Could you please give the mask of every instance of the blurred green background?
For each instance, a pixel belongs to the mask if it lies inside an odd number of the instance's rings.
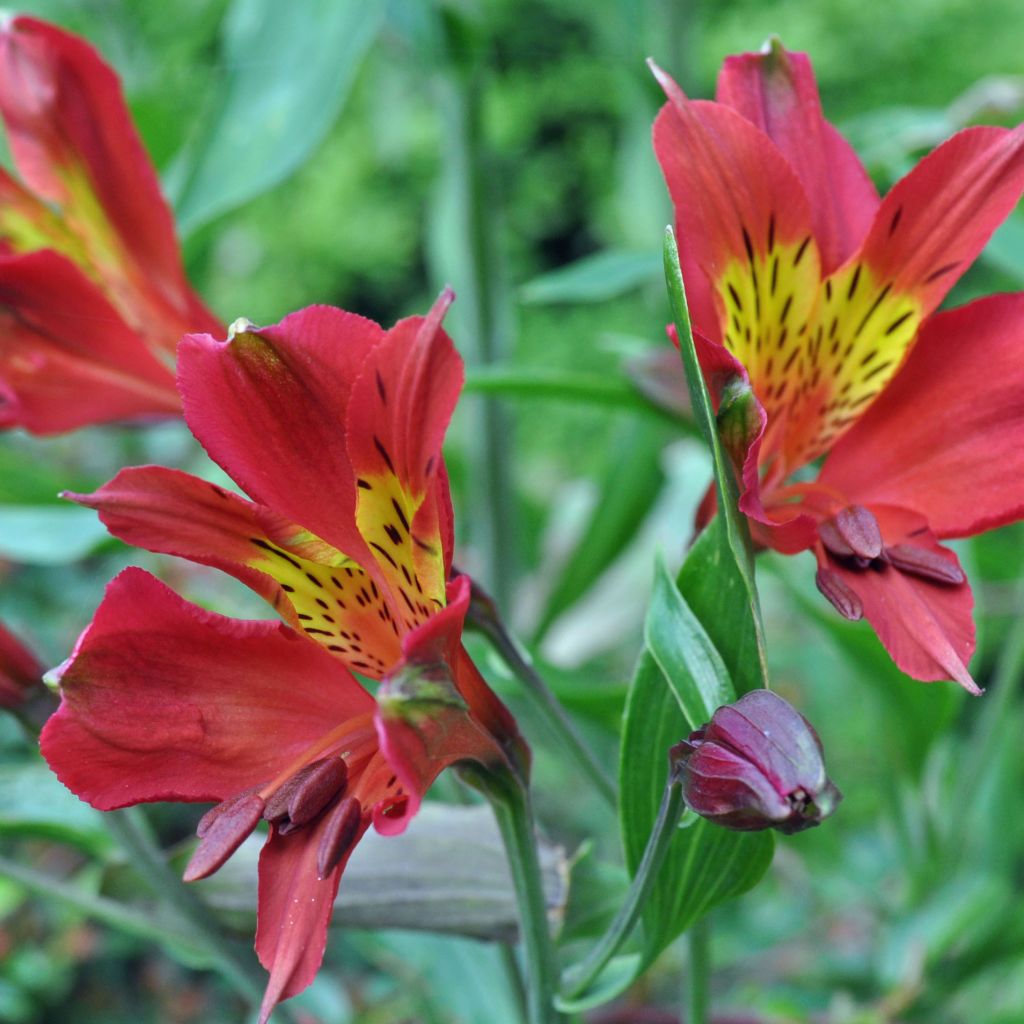
[[[625,364],[666,344],[659,244],[671,210],[648,137],[660,94],[643,62],[651,55],[693,95],[711,96],[720,59],[776,35],[814,59],[826,114],[848,135],[883,189],[942,138],[969,122],[1017,123],[1024,108],[1024,7],[1016,0],[921,0],[883,5],[863,0],[490,0],[333,0],[180,0],[173,8],[141,0],[65,0],[23,6],[89,38],[121,74],[140,130],[179,213],[190,278],[221,318],[270,323],[306,303],[329,302],[384,322],[425,310],[446,281],[458,296],[447,323],[471,371],[447,450],[455,490],[460,563],[487,583],[592,741],[614,766],[618,722],[658,550],[674,565],[681,560],[711,468],[686,425],[644,403],[630,384]],[[753,894],[715,913],[715,1005],[760,1021],[1019,1024],[1024,1018],[1024,927],[1016,910],[1024,867],[1021,675],[1024,532],[1016,526],[957,547],[974,581],[980,639],[974,674],[990,693],[968,703],[951,684],[914,684],[892,667],[869,631],[840,621],[813,590],[811,560],[765,557],[758,563],[775,684],[816,722],[846,802],[825,828],[780,842],[771,874]],[[240,586],[210,573],[107,541],[91,513],[57,502],[58,489],[90,490],[126,464],[157,461],[205,472],[205,457],[179,423],[147,429],[97,428],[45,442],[14,433],[0,439],[0,616],[54,665],[64,658],[116,570],[142,563],[191,598],[236,614],[263,614]],[[242,1021],[242,1006],[220,981],[162,950],[0,878],[0,1022]],[[500,948],[422,935],[338,931],[304,1008],[326,1022],[502,1024],[510,1004]],[[100,892],[119,865],[94,818],[50,782],[13,724],[0,721],[0,841],[6,854]],[[481,654],[487,673],[520,715],[536,751],[540,825],[571,853],[593,839],[569,899],[566,938],[583,944],[606,917],[623,878],[614,818],[567,765],[499,665]],[[1024,287],[1024,214],[1017,211],[949,300]],[[682,952],[674,949],[625,1000],[622,1021],[675,1021],[686,973]],[[154,818],[166,843],[185,837],[195,820],[188,810],[162,809]]]

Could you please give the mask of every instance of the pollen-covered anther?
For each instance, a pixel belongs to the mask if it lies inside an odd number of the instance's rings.
[[[935,551],[909,544],[901,544],[887,548],[886,553],[891,564],[900,571],[938,584],[957,585],[965,583],[966,577],[959,565],[943,557]]]
[[[264,813],[265,802],[258,792],[247,791],[220,803],[202,818],[197,830],[201,840],[187,866],[183,876],[185,881],[189,882],[204,878],[218,870],[253,831]]]
[[[851,587],[836,573],[824,567],[819,567],[816,576],[816,586],[822,594],[843,617],[851,621],[859,621],[863,616],[863,605],[861,599]]]
[[[362,819],[362,810],[359,801],[353,797],[347,797],[339,802],[332,810],[326,822],[317,850],[317,871],[320,878],[327,877],[349,850],[357,839]]]

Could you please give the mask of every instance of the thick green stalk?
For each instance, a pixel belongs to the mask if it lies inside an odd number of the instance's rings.
[[[657,816],[640,863],[623,903],[608,929],[584,960],[565,972],[561,993],[566,1000],[576,999],[586,991],[621,948],[635,928],[663,863],[685,808],[679,783],[672,778],[665,789]]]
[[[709,979],[710,973],[710,926],[707,916],[696,921],[687,934],[689,961],[687,996],[688,1014],[686,1018],[687,1024],[708,1024],[710,1007]]]
[[[557,965],[555,951],[550,935],[546,904],[528,791],[511,780],[508,786],[483,788],[491,802],[506,850],[517,898],[520,921],[520,931],[525,961],[527,1017],[530,1024],[556,1024],[564,1018],[555,1010],[553,1003],[557,981]]]
[[[513,673],[522,684],[549,726],[570,754],[592,781],[595,787],[614,809],[617,793],[615,784],[594,752],[589,748],[569,716],[547,684],[533,666],[528,653],[509,631],[498,614],[494,601],[474,584],[474,598],[467,618],[470,624],[482,632]]]

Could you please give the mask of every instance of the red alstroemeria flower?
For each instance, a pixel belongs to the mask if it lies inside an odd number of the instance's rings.
[[[220,866],[262,817],[272,824],[261,860],[257,953],[271,974],[261,1021],[278,1001],[304,989],[320,965],[333,900],[347,855],[371,822],[387,835],[402,830],[436,775],[448,764],[468,760],[526,776],[529,756],[512,717],[483,680],[460,643],[469,597],[468,578],[449,579],[452,549],[451,505],[440,445],[462,384],[462,363],[440,322],[452,296],[446,292],[426,318],[408,318],[387,332],[372,322],[331,307],[310,307],[267,329],[238,323],[227,341],[193,335],[181,342],[178,375],[188,424],[209,452],[252,495],[250,499],[184,473],[155,466],[126,469],[96,493],[75,499],[97,509],[112,533],[134,544],[220,568],[249,585],[277,609],[284,623],[235,621],[194,608],[141,570],[128,569],[112,583],[95,618],[60,673],[63,704],[44,729],[41,750],[68,788],[103,810],[151,800],[221,801],[199,826],[202,839],[185,878],[202,878]],[[350,672],[382,681],[376,703]]]
[[[0,23],[0,108],[22,184],[0,168],[0,427],[19,426],[40,435],[128,417],[180,415],[180,402],[174,386],[173,360],[178,341],[186,332],[223,330],[186,281],[171,213],[127,109],[116,74],[86,42],[45,22],[18,16]]]
[[[749,376],[762,424],[744,457],[742,505],[758,542],[788,554],[812,548],[819,562],[818,587],[847,618],[867,617],[901,669],[922,680],[954,678],[971,692],[979,692],[966,667],[974,645],[970,590],[955,556],[937,543],[941,539],[968,536],[1024,515],[1024,296],[993,296],[952,312],[933,312],[1017,201],[1024,185],[1024,128],[970,127],[941,145],[880,199],[852,149],[823,117],[809,59],[775,44],[762,53],[729,57],[721,69],[716,102],[689,100],[669,77],[655,70],[669,100],[654,125],[654,146],[675,206],[686,288],[703,364],[729,376]],[[809,467],[827,455],[817,474]]]

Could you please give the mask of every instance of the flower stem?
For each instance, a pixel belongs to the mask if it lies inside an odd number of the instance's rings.
[[[139,808],[133,807],[107,813],[104,818],[108,829],[129,856],[133,868],[145,881],[162,904],[176,916],[193,941],[202,948],[218,972],[251,1004],[259,1005],[263,992],[263,980],[255,964],[247,964],[232,947],[232,942],[223,935],[215,919],[200,900],[184,883],[169,865],[154,838],[148,822]],[[278,1011],[284,1014],[283,1019],[291,1019],[286,1011]]]
[[[472,588],[473,595],[467,619],[469,624],[484,634],[510,670],[522,684],[551,729],[587,775],[604,798],[614,809],[616,802],[616,786],[595,753],[591,750],[550,688],[534,667],[528,653],[506,627],[499,614],[495,603],[474,580]]]
[[[687,995],[688,1014],[686,1018],[688,1024],[708,1024],[710,1004],[709,994],[710,956],[710,927],[707,916],[695,922],[687,933],[689,960]]]
[[[673,777],[666,786],[657,816],[640,863],[623,903],[608,929],[585,959],[565,972],[561,993],[566,1000],[578,999],[597,978],[633,932],[659,872],[685,808],[679,783]]]
[[[483,790],[490,799],[506,850],[517,898],[521,936],[525,959],[527,1018],[530,1024],[555,1024],[563,1019],[554,1008],[553,1001],[557,979],[557,967],[554,948],[550,936],[546,904],[528,791],[517,782],[499,788],[487,785]]]

